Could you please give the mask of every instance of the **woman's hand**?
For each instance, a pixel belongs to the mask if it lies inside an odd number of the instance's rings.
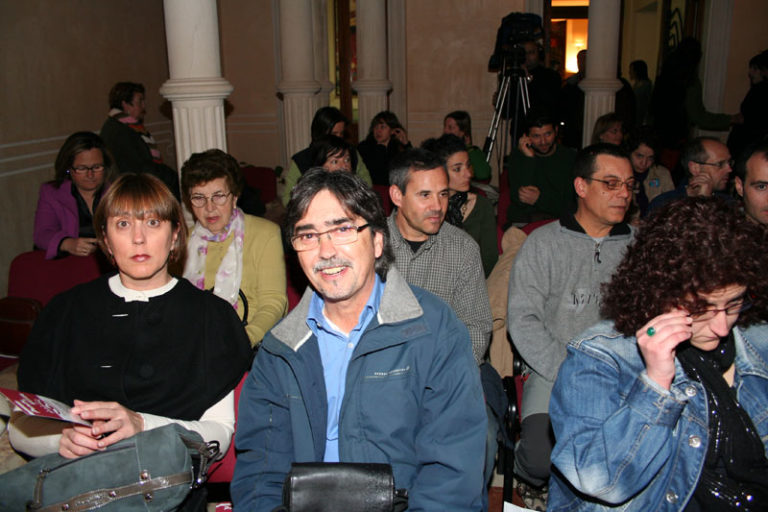
[[[134,412],[115,402],[86,402],[75,399],[71,413],[79,416],[83,419],[89,420],[93,423],[91,427],[74,425],[63,428],[59,451],[62,456],[70,458],[78,457],[102,449],[121,440],[131,437],[144,429],[144,421],[140,414]]]
[[[77,256],[85,256],[89,255],[95,251],[97,247],[97,242],[96,238],[65,238],[60,244],[60,250],[64,251]]]
[[[651,320],[636,332],[636,339],[645,363],[648,377],[666,389],[670,389],[675,373],[675,366],[674,362],[677,345],[691,337],[692,331],[692,319],[686,310],[676,310],[657,316]]]
[[[407,132],[402,128],[395,128],[392,130],[392,134],[402,145],[407,146],[408,144],[408,139]]]

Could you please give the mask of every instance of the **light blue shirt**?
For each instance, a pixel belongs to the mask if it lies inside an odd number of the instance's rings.
[[[339,462],[339,417],[346,386],[346,375],[350,360],[364,330],[377,313],[384,286],[377,273],[372,292],[361,313],[356,326],[346,335],[323,314],[324,301],[317,293],[313,294],[308,313],[307,324],[317,338],[322,362],[327,399],[327,424],[324,462]]]

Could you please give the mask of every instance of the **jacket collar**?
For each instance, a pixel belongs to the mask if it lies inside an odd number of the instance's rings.
[[[573,213],[566,213],[560,219],[560,224],[565,228],[580,233],[586,234],[585,231],[575,218]],[[627,223],[622,222],[613,226],[608,236],[630,235],[631,229]]]
[[[420,317],[423,313],[421,306],[411,290],[408,284],[393,265],[388,271],[377,317],[378,324],[392,324]],[[312,332],[307,325],[307,319],[312,296],[315,292],[312,288],[308,287],[299,303],[288,315],[285,319],[272,329],[272,335],[278,340],[295,352],[299,350],[304,343],[311,338]],[[373,321],[368,328],[374,327]]]

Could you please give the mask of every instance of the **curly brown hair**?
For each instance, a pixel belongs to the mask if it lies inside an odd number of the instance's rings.
[[[721,199],[696,197],[672,202],[642,223],[634,241],[629,247],[623,260],[616,270],[611,281],[603,285],[602,315],[614,321],[617,330],[627,336],[632,336],[650,319],[678,307],[692,311],[706,308],[707,304],[699,296],[733,285],[745,286],[754,306],[740,314],[737,324],[744,326],[768,319],[768,233],[767,227],[749,221],[737,207]]]

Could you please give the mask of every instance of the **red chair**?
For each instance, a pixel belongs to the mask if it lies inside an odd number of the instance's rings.
[[[385,185],[373,185],[373,190],[377,192],[381,199],[384,210],[387,217],[391,212],[393,207],[389,193],[389,186]]]
[[[75,256],[67,256],[59,259],[45,260],[45,251],[39,250],[22,253],[16,256],[11,263],[9,272],[8,291],[8,296],[30,298],[36,299],[44,306],[56,295],[73,287],[78,284],[90,281],[109,271],[110,267],[100,252],[95,253],[85,257]]]
[[[277,197],[277,179],[274,168],[266,167],[258,167],[251,165],[241,165],[241,170],[247,185],[259,191],[261,201],[265,204],[269,203]]]
[[[231,482],[236,461],[234,436],[224,457],[210,466],[208,473],[208,482],[213,483],[226,483]],[[245,381],[249,373],[246,372],[235,389],[235,413],[236,417],[235,424],[235,432],[237,428],[237,417],[240,394]]]

